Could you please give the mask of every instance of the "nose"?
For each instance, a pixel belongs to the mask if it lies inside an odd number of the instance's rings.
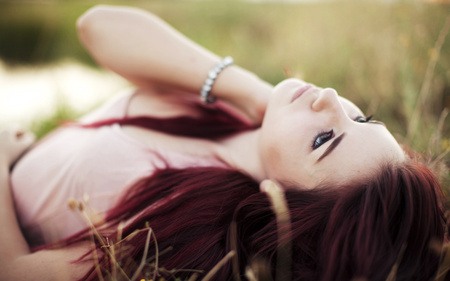
[[[315,111],[329,110],[340,111],[342,110],[342,105],[340,104],[336,90],[329,88],[327,88],[322,90],[319,94],[318,98],[313,102],[311,108]]]

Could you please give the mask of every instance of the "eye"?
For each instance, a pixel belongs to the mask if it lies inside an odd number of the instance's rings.
[[[370,115],[370,116],[366,118],[363,116],[357,116],[354,120],[355,122],[362,123],[366,123],[370,121],[372,119],[373,115]]]
[[[315,137],[312,147],[313,149],[314,150],[318,148],[334,137],[334,133],[333,130],[330,130],[330,131],[322,133]]]

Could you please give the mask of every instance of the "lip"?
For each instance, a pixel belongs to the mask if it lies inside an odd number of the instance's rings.
[[[291,100],[291,104],[293,102],[301,96],[306,92],[314,86],[310,84],[307,84],[301,87],[296,91],[295,92]]]

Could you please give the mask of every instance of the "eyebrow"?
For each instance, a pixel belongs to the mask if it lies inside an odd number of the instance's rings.
[[[319,162],[328,155],[337,147],[344,137],[345,135],[345,133],[342,133],[339,137],[335,138],[332,142],[327,148],[323,154],[319,157],[316,163]]]
[[[337,147],[344,137],[346,133],[342,133],[340,136],[333,140],[333,141],[327,148],[324,153],[320,156],[316,162],[317,163],[319,162],[328,155]],[[366,123],[371,124],[381,125],[385,127],[387,126],[382,122],[373,120],[375,121],[370,121]]]
[[[385,123],[384,123],[380,121],[374,120],[370,120],[372,121],[367,122],[367,124],[372,124],[381,125],[385,127],[386,127]]]

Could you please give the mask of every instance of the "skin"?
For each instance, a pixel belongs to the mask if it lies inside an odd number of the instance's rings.
[[[366,120],[360,109],[349,101],[339,96],[333,88],[322,89],[312,85],[298,99],[292,100],[297,91],[308,84],[300,80],[288,79],[277,85],[274,89],[270,99],[262,126],[259,141],[259,151],[265,176],[283,185],[294,185],[304,188],[313,188],[323,184],[336,183],[344,183],[363,180],[373,175],[382,163],[403,161],[405,156],[403,151],[392,135],[381,122],[374,122],[360,123]],[[333,130],[333,137],[314,150],[313,144],[319,134]],[[336,148],[320,161],[318,160],[336,138],[344,133],[342,140]]]
[[[140,128],[123,126],[123,131],[140,141],[163,149],[201,156],[215,156],[231,166],[248,174],[258,181],[263,182],[262,187],[268,184],[267,179],[283,185],[294,185],[301,188],[312,188],[327,182],[337,183],[359,180],[374,174],[379,165],[387,161],[401,161],[404,157],[400,147],[386,128],[379,124],[357,123],[352,119],[363,114],[358,108],[347,100],[338,97],[334,90],[312,87],[291,104],[292,97],[298,89],[305,85],[304,81],[288,79],[274,88],[252,73],[235,65],[226,68],[220,75],[213,87],[212,94],[232,112],[248,123],[256,125],[263,123],[261,128],[217,141],[202,140],[176,137]],[[196,98],[208,72],[221,58],[189,40],[154,15],[138,9],[100,6],[89,10],[76,23],[81,42],[99,64],[127,79],[141,89],[144,94],[135,96],[130,102],[127,113],[129,117],[147,115],[165,117],[196,114],[179,102],[179,94],[193,94]],[[19,156],[33,141],[33,136],[16,130],[10,130],[0,133],[0,224],[3,230],[0,248],[3,254],[0,263],[0,280],[7,280],[39,280],[78,280],[92,267],[90,263],[70,263],[90,249],[86,241],[63,249],[43,250],[32,253],[23,237],[14,212],[14,204],[9,184],[9,169]],[[332,130],[334,137],[313,151],[312,146],[317,134]],[[344,137],[340,143],[328,156],[317,162],[322,154],[338,136],[344,133]],[[166,101],[172,110],[167,111]]]
[[[87,242],[79,243],[70,247],[60,249],[39,251],[32,253],[23,236],[17,221],[14,210],[14,204],[9,186],[9,168],[34,141],[34,135],[28,132],[16,128],[7,129],[0,132],[0,203],[2,207],[0,210],[0,224],[2,227],[0,243],[0,250],[5,254],[0,255],[0,280],[30,280],[30,275],[35,280],[79,280],[90,267],[88,263],[71,264],[75,257],[79,257],[88,250],[90,246]]]
[[[319,95],[318,89],[309,91],[290,105],[291,96],[304,82],[290,79],[281,83],[276,88],[236,65],[224,69],[213,86],[212,94],[234,108],[235,113],[254,124],[259,125],[264,118],[262,129],[239,135],[207,145],[204,141],[197,143],[190,142],[189,149],[181,152],[197,154],[209,153],[214,154],[232,167],[239,169],[259,181],[266,179],[311,188],[327,180],[335,182],[355,180],[370,176],[381,163],[387,161],[402,161],[403,153],[391,134],[384,127],[377,124],[358,124],[350,119],[363,114],[356,106],[341,97],[340,103],[332,102],[338,100],[335,90],[326,89]],[[218,62],[220,58],[186,38],[157,17],[138,9],[100,6],[85,13],[77,22],[81,42],[98,63],[124,77],[141,89],[146,89],[146,93],[131,101],[128,112],[129,116],[149,115],[156,116],[165,116],[160,106],[151,106],[163,97],[170,99],[168,93],[178,90],[182,93],[197,95],[205,79],[205,74]],[[311,147],[314,137],[320,132],[333,129],[336,136],[345,133],[344,139],[334,151],[317,164],[318,156],[328,147],[329,143],[312,152]],[[165,139],[158,143],[162,146],[171,144],[166,137],[136,128],[123,128],[127,133],[145,143],[154,143],[160,137]],[[185,106],[171,111],[172,116],[190,114]],[[317,99],[317,103],[313,109],[312,102]],[[324,96],[331,99],[316,98]],[[175,96],[174,101],[180,100]]]
[[[139,88],[153,90],[146,93],[153,93],[157,91],[164,96],[168,92],[178,91],[197,96],[210,69],[221,61],[220,57],[187,38],[155,15],[136,8],[107,6],[101,6],[93,7],[77,20],[77,29],[80,40],[84,47],[98,64],[124,77]],[[232,65],[222,72],[214,84],[213,93],[220,101],[224,101],[231,105],[235,114],[254,124],[260,124],[267,104],[267,99],[272,86],[251,72],[236,65]],[[153,113],[146,107],[133,106],[130,113],[138,112],[146,114]]]

